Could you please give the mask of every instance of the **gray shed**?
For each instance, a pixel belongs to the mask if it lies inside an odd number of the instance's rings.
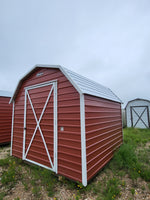
[[[149,128],[150,126],[150,102],[149,100],[137,98],[137,99],[132,100],[128,102],[125,108],[126,113],[126,117],[127,127],[142,128]]]

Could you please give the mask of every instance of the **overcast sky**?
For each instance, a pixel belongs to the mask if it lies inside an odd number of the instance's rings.
[[[0,0],[0,90],[14,91],[20,78],[21,78],[36,64],[58,64],[66,67],[78,73],[110,88],[124,103],[135,98],[145,98],[150,100],[150,0],[74,0]]]

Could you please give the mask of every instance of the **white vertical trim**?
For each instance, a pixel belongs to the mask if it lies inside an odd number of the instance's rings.
[[[57,139],[58,141],[57,134],[58,134],[57,131],[58,131],[57,128],[57,82],[54,82],[54,95],[53,93],[54,97],[54,107],[53,105],[54,109],[54,113],[53,111],[54,115],[54,123],[53,121],[54,125],[54,158],[53,156],[54,160],[54,165],[55,169],[53,170],[57,173],[56,174],[58,173],[58,168],[57,164],[58,166],[57,159],[58,144]]]
[[[12,121],[11,134],[11,147],[10,154],[12,157],[12,152],[13,138],[13,133],[14,119],[14,111],[15,105],[15,101],[13,101],[12,114]]]
[[[24,125],[23,138],[23,147],[22,158],[24,161],[25,157],[25,143],[26,129],[26,106],[27,94],[27,90],[25,90],[24,104]]]
[[[82,165],[82,184],[85,186],[87,186],[87,169],[86,154],[86,141],[85,126],[85,109],[84,98],[84,94],[80,94],[80,114],[81,130],[81,149]]]

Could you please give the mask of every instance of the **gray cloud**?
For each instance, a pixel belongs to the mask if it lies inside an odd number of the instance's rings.
[[[149,59],[150,51],[150,11],[149,13],[150,4],[149,0],[141,0],[124,1],[114,0],[102,1],[96,0],[92,1],[88,0],[79,1],[61,0],[46,0],[40,1],[34,0],[18,1],[20,0],[8,1],[1,0],[0,3],[0,58],[1,62],[0,73],[0,89],[9,90],[13,91],[19,79],[37,63],[46,64],[59,64],[67,67],[83,75],[109,87],[126,103],[127,101],[137,97],[150,99],[148,87],[150,83],[149,77],[150,73],[150,63]]]

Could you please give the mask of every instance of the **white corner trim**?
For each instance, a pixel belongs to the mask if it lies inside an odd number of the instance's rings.
[[[54,162],[54,168],[55,166],[54,170],[56,173],[57,175],[58,171],[58,129],[57,125],[58,127],[57,114],[57,81],[55,81],[54,84],[54,108],[53,106],[54,110],[53,112],[54,114],[54,123],[53,121],[54,125],[54,156],[53,154]]]
[[[87,169],[86,154],[86,141],[85,126],[85,109],[84,98],[84,94],[80,94],[80,114],[81,130],[81,154],[82,162],[81,160],[82,166],[82,184],[85,186],[87,186]]]
[[[15,105],[15,101],[13,101],[12,114],[12,121],[11,134],[11,145],[10,156],[12,156],[12,152],[13,138],[13,134],[14,120],[14,111]]]

